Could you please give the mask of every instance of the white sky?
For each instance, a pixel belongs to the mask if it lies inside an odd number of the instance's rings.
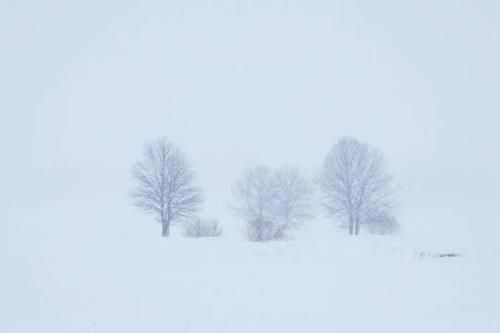
[[[142,217],[126,200],[131,187],[129,171],[147,140],[164,134],[181,145],[194,164],[205,191],[205,215],[218,217],[226,224],[233,220],[227,206],[231,198],[231,186],[244,169],[259,163],[274,166],[296,164],[312,175],[318,170],[328,150],[341,135],[352,135],[383,150],[400,186],[401,220],[411,230],[432,230],[449,233],[452,225],[465,236],[478,226],[499,229],[500,168],[498,124],[500,120],[500,3],[496,1],[273,1],[1,1],[0,8],[0,203],[2,224],[15,228],[16,218],[62,201],[72,201],[78,209],[98,218],[105,209],[108,218]]]

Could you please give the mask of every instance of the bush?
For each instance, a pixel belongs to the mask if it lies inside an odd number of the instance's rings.
[[[395,217],[389,214],[382,212],[371,217],[367,226],[370,233],[374,234],[383,235],[396,234],[401,230],[401,226],[398,222]]]
[[[184,225],[184,234],[183,232],[184,237],[189,238],[215,237],[219,237],[222,233],[222,229],[221,229],[217,220],[203,220],[198,218],[187,221]]]
[[[287,229],[285,224],[279,224],[267,219],[263,219],[255,218],[257,219],[248,220],[246,228],[247,236],[250,241],[262,242],[263,241],[280,240],[286,238],[286,229]]]

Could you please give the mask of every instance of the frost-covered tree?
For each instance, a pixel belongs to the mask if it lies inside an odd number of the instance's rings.
[[[137,186],[131,196],[135,205],[146,212],[154,215],[156,219],[162,226],[162,236],[168,238],[171,224],[176,221],[186,218],[191,218],[199,209],[201,202],[201,194],[195,180],[195,176],[191,166],[177,145],[171,142],[166,138],[160,138],[146,144],[143,151],[143,157],[141,161],[137,162],[133,169],[132,174]]]
[[[312,197],[313,191],[309,181],[303,176],[297,168],[288,166],[280,168],[274,172],[275,194],[276,199],[275,204],[275,215],[281,224],[285,225],[287,229],[298,226],[305,220],[311,218],[313,214],[312,207],[313,206]]]
[[[323,194],[323,203],[330,215],[340,217],[349,230],[349,234],[359,234],[361,224],[370,222],[372,217],[382,212],[391,215],[393,198],[392,176],[387,172],[384,159],[380,152],[366,144],[360,142],[354,138],[344,137],[335,144],[325,159],[319,179],[319,184]]]
[[[246,229],[248,238],[253,241],[263,241],[272,239],[277,237],[280,232],[273,224],[275,192],[274,183],[272,180],[272,171],[266,167],[259,166],[247,171],[243,177],[237,183],[234,190],[236,201],[235,210],[247,222]]]
[[[301,222],[311,216],[311,190],[309,184],[296,168],[282,168],[274,172],[266,167],[258,166],[246,172],[242,179],[237,182],[234,190],[236,201],[235,209],[238,214],[245,219],[248,238],[253,241],[265,241],[275,239],[282,239],[290,228],[297,226]]]

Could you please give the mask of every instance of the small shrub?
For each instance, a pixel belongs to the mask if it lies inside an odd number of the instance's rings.
[[[375,215],[370,219],[367,227],[369,232],[373,234],[384,235],[396,234],[401,230],[401,226],[398,222],[395,217],[389,214],[385,213],[380,213]]]
[[[217,220],[205,220],[198,218],[187,221],[184,225],[184,234],[183,232],[184,237],[189,238],[215,237],[219,237],[222,233],[222,229],[221,229]]]
[[[279,224],[274,222],[267,219],[263,219],[255,218],[257,219],[248,220],[247,223],[246,230],[248,239],[251,241],[261,242],[275,240],[281,240],[286,238],[286,229],[287,229],[285,224]]]

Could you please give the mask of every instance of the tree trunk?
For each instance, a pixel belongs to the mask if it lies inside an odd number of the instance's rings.
[[[353,219],[351,216],[349,219],[349,235],[353,235],[354,231],[354,226]]]
[[[168,217],[163,214],[160,214],[160,222],[162,226],[162,237],[169,237],[169,233],[170,221]]]
[[[355,235],[359,235],[360,231],[360,221],[359,217],[356,218],[355,227]]]
[[[165,220],[162,224],[162,237],[169,237],[169,225]]]

